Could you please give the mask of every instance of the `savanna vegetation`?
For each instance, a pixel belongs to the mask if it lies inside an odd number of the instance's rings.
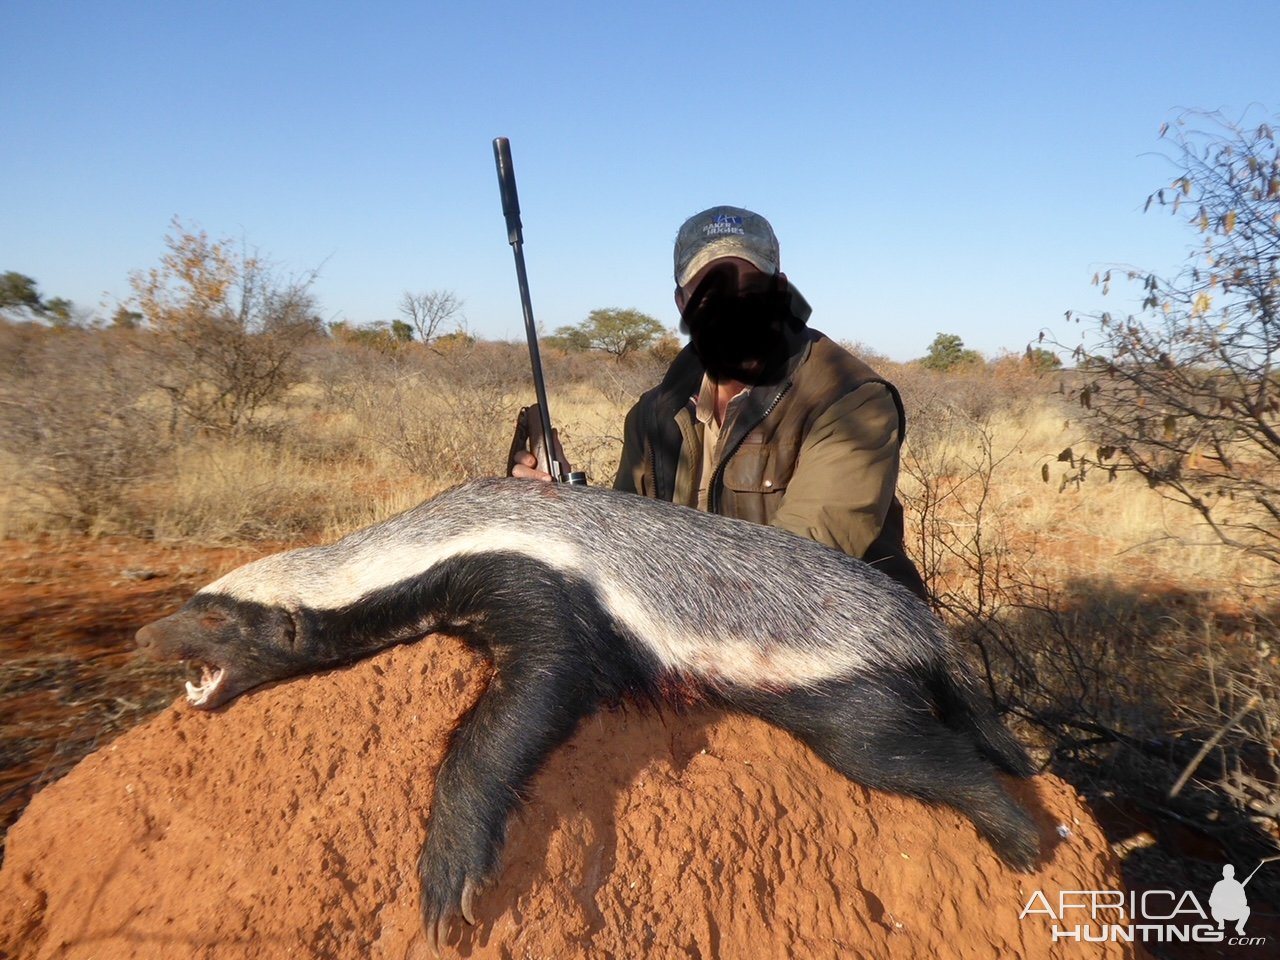
[[[1188,213],[1206,249],[1172,282],[1135,272],[1147,295],[1146,316],[1082,318],[1088,334],[1079,347],[1037,341],[1023,353],[983,359],[954,335],[939,334],[923,361],[902,365],[853,346],[901,388],[909,418],[901,481],[911,549],[943,616],[969,651],[991,697],[1052,768],[1091,796],[1137,884],[1144,876],[1199,885],[1224,862],[1250,863],[1274,844],[1280,824],[1280,512],[1280,404],[1277,399],[1280,179],[1274,136],[1266,129],[1173,130],[1178,177],[1152,201]],[[176,226],[159,266],[134,276],[136,300],[107,324],[63,323],[27,277],[8,275],[0,347],[0,536],[25,542],[111,537],[193,545],[315,542],[373,522],[466,478],[502,472],[517,409],[532,400],[523,345],[478,340],[451,326],[461,304],[451,293],[405,294],[399,327],[325,328],[306,277],[283,277],[259,256]],[[598,485],[612,482],[625,412],[668,363],[674,345],[659,323],[632,311],[602,310],[543,344],[551,405],[568,457]],[[0,666],[0,700],[39,678],[29,651]],[[123,727],[173,694],[168,689],[112,721]],[[24,759],[7,731],[6,764]],[[1182,856],[1194,848],[1207,856],[1203,869]]]

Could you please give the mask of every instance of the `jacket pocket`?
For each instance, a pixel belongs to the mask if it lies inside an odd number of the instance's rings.
[[[723,473],[723,482],[725,490],[725,514],[760,523],[767,523],[780,506],[790,472],[784,472],[776,447],[748,438],[730,458]]]
[[[777,470],[775,451],[768,445],[758,442],[753,443],[748,440],[741,445],[728,461],[723,474],[725,487],[740,492],[769,493],[785,490],[785,481]]]

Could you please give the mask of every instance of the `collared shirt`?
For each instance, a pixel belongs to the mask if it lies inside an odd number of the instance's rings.
[[[701,457],[695,461],[699,470],[697,481],[697,509],[704,511],[708,509],[710,482],[717,464],[719,441],[723,424],[716,421],[715,412],[718,386],[704,373],[698,396],[691,399],[702,450]],[[745,386],[726,406],[725,421],[729,421],[737,401],[749,391]]]

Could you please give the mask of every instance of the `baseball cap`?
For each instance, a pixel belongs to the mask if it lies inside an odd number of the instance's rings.
[[[674,272],[677,285],[684,286],[694,275],[711,261],[724,257],[736,257],[746,260],[767,274],[775,274],[779,271],[780,257],[779,243],[769,222],[763,217],[746,209],[729,206],[715,206],[699,213],[685,221],[677,234],[674,253]]]

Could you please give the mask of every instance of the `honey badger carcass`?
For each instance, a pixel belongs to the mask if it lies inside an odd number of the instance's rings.
[[[1038,857],[1038,835],[1029,818],[997,784],[995,769],[1026,777],[1033,771],[1025,752],[973,691],[940,623],[916,596],[866,564],[787,532],[608,490],[497,479],[466,483],[398,516],[326,545],[275,554],[241,567],[201,590],[178,612],[138,631],[139,645],[160,657],[193,660],[204,666],[204,681],[186,686],[191,705],[212,710],[259,684],[350,663],[386,647],[437,632],[453,634],[494,661],[497,677],[462,721],[438,773],[420,866],[422,915],[433,947],[456,910],[471,920],[473,895],[496,869],[511,808],[550,752],[593,710],[624,697],[658,701],[673,691],[746,712],[792,732],[839,772],[859,783],[952,806],[965,814],[1008,864],[1028,870]]]

